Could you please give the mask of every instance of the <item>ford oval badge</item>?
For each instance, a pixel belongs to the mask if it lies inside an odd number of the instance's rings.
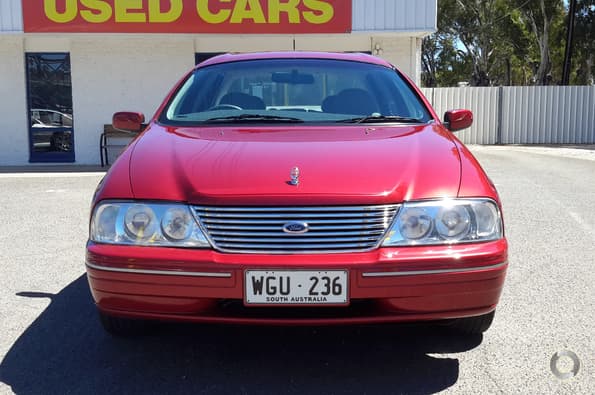
[[[302,234],[308,232],[309,228],[308,224],[303,222],[290,222],[286,224],[285,224],[283,228],[284,233],[295,234]]]

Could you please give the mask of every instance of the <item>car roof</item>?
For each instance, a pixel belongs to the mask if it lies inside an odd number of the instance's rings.
[[[299,51],[287,51],[285,52],[268,52],[246,53],[229,53],[213,57],[199,64],[197,67],[201,67],[225,63],[254,60],[277,59],[318,59],[339,60],[360,62],[379,65],[391,68],[393,67],[390,63],[380,58],[370,55],[362,53],[346,53]]]

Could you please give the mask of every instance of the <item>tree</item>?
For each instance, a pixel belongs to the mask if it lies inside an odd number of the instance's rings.
[[[555,26],[558,33],[561,27],[564,13],[564,9],[562,0],[512,0],[511,5],[518,7],[522,20],[530,29],[534,37],[539,53],[539,60],[534,77],[534,85],[548,85],[553,81],[552,72],[552,61],[551,49],[552,32]],[[557,46],[558,50],[561,48]]]
[[[455,40],[450,36],[442,34],[437,34],[425,37],[422,46],[422,82],[425,87],[448,86],[456,86],[458,82],[467,80],[466,76],[470,74],[470,66],[463,52],[456,48]]]
[[[422,54],[421,58],[422,64],[422,82],[425,87],[437,87],[437,71],[439,59],[438,60],[441,50],[436,34],[423,38],[422,47]]]
[[[456,12],[452,27],[452,34],[457,34],[466,51],[466,53],[472,62],[473,70],[471,77],[471,85],[476,86],[488,86],[491,82],[491,72],[497,50],[497,43],[499,32],[496,23],[502,16],[499,11],[499,1],[461,0],[456,0]]]
[[[438,31],[424,41],[423,51],[424,72],[427,78],[424,82],[451,85],[453,81],[466,81],[475,86],[485,86],[510,82],[510,59],[512,55],[522,49],[519,27],[513,23],[507,8],[508,0],[496,0],[487,2],[482,0],[438,0]]]
[[[584,85],[592,85],[595,73],[595,0],[577,0],[577,8],[574,43],[573,62],[575,72],[571,79],[575,84]]]
[[[456,85],[457,81],[464,81],[460,78],[459,68],[464,67],[465,61],[456,47],[455,37],[448,30],[449,24],[453,17],[453,2],[440,0],[438,10],[438,29],[436,33],[424,38],[422,45],[422,83],[427,87]]]
[[[564,0],[438,0],[438,28],[436,33],[425,39],[422,47],[423,81],[426,86],[453,86],[460,81],[467,81],[473,86],[545,84],[557,83],[561,78],[566,37],[566,30],[564,19],[567,14]],[[572,78],[583,83],[593,78],[594,27],[595,0],[578,0],[580,12],[577,16],[575,43],[575,71]]]

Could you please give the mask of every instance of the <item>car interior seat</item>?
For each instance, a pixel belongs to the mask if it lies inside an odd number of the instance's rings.
[[[243,109],[258,110],[262,109],[266,109],[266,105],[262,99],[256,96],[251,95],[240,92],[229,92],[221,98],[220,103],[221,105],[226,104],[234,105],[239,107]]]
[[[325,112],[343,114],[366,115],[370,115],[375,112],[378,112],[378,106],[375,100],[369,92],[365,90],[356,88],[344,89],[336,95],[325,98],[322,104],[322,110]]]

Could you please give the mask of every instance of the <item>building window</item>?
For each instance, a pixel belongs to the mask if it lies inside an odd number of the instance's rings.
[[[69,53],[26,53],[26,67],[28,102],[30,149],[30,162],[74,162],[75,158],[73,128],[72,91],[70,61]]]

